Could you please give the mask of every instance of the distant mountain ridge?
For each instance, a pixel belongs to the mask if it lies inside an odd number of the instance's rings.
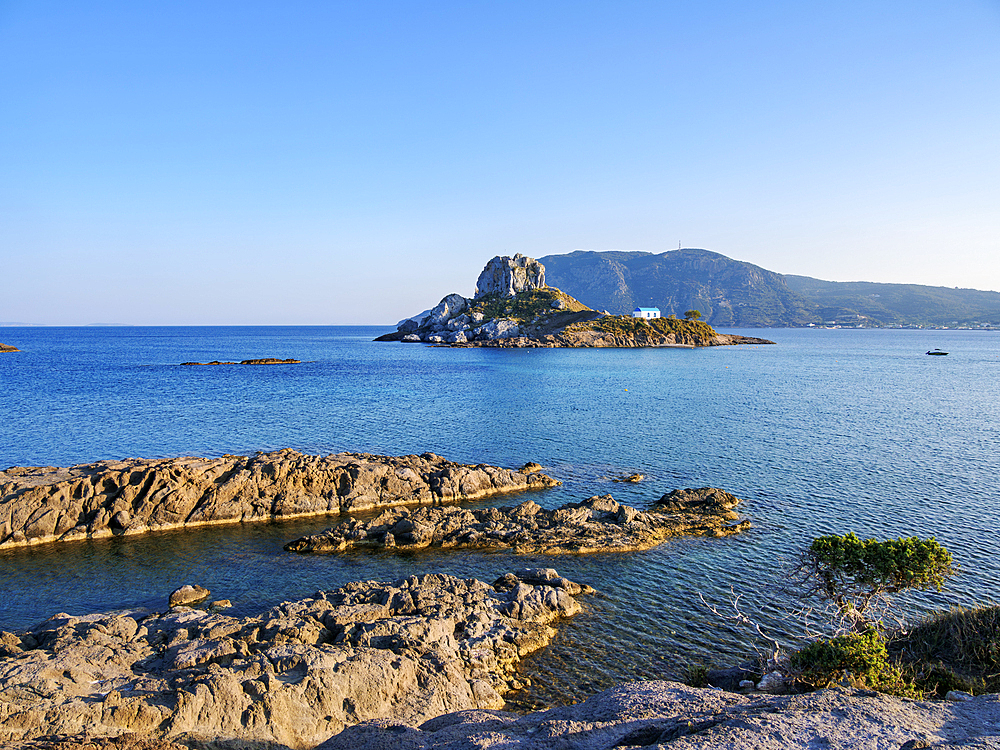
[[[895,326],[953,326],[988,327],[1000,326],[1000,293],[967,289],[867,282],[829,282],[802,276],[784,275],[707,250],[684,248],[659,254],[635,251],[576,251],[568,254],[544,256],[538,259],[545,267],[547,283],[568,293],[590,307],[621,315],[639,307],[659,307],[664,316],[672,314],[682,317],[686,310],[697,309],[712,327],[781,327],[831,324],[874,327]]]

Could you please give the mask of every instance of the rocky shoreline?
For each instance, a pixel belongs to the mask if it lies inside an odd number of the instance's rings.
[[[0,344],[0,353],[9,352],[16,352],[21,351],[15,347],[1,343]]]
[[[503,708],[503,693],[521,686],[515,670],[522,657],[547,645],[555,633],[551,623],[581,610],[577,597],[592,590],[546,569],[507,574],[491,584],[439,574],[414,576],[391,583],[360,582],[272,608],[258,616],[240,619],[178,605],[163,613],[136,610],[80,616],[57,614],[24,633],[0,633],[0,742],[16,742],[54,735],[114,736],[130,732],[146,738],[217,744],[238,740],[241,747],[310,749],[351,724],[389,717],[416,726],[436,716],[458,710]]]
[[[352,519],[317,534],[302,537],[285,545],[285,550],[301,553],[334,553],[356,548],[383,549],[404,551],[423,548],[510,549],[519,554],[549,554],[638,551],[651,548],[672,537],[702,535],[722,537],[750,528],[750,521],[741,521],[733,509],[741,500],[715,487],[677,491],[664,496],[648,513],[618,503],[609,495],[594,497],[547,512],[531,500],[514,507],[472,510],[455,507],[389,509],[368,521]]]
[[[158,460],[133,459],[101,462],[71,467],[14,467],[0,473],[0,549],[13,547],[216,524],[259,521],[339,513],[410,504],[441,504],[555,486],[560,482],[542,473],[538,464],[527,464],[523,470],[454,463],[431,453],[399,457],[354,453],[312,456],[287,449],[248,457],[229,455],[214,459],[187,457]]]

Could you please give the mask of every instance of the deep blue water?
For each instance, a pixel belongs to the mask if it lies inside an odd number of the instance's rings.
[[[510,569],[544,564],[600,590],[584,614],[563,625],[555,644],[526,666],[543,701],[576,699],[624,678],[679,676],[691,662],[729,663],[747,654],[750,635],[721,622],[700,603],[699,594],[724,609],[733,591],[768,631],[788,640],[801,628],[781,615],[788,603],[777,591],[781,570],[815,535],[853,531],[863,536],[935,536],[954,553],[963,571],[944,591],[910,599],[909,612],[994,601],[1000,576],[998,556],[1000,449],[1000,333],[961,331],[801,330],[745,331],[773,339],[778,345],[682,350],[513,350],[453,349],[371,342],[384,328],[312,327],[239,328],[0,328],[0,340],[23,351],[0,356],[0,465],[69,465],[107,458],[242,454],[287,447],[306,452],[437,453],[457,461],[515,466],[536,460],[565,485],[531,497],[547,507],[605,492],[639,507],[674,488],[714,485],[747,499],[741,510],[755,523],[750,533],[726,539],[683,539],[644,553],[525,559],[505,553],[359,554],[313,557],[283,553],[283,542],[329,525],[332,519],[215,528],[0,552],[0,629],[24,628],[58,611],[80,613],[140,604],[160,607],[168,591],[187,582],[205,585],[243,614],[352,580],[439,571],[491,580]],[[267,356],[302,359],[304,364],[262,367],[180,367],[182,361],[235,360]],[[646,473],[647,480],[635,486],[611,483],[611,477],[634,472]],[[927,357],[930,348],[949,350],[948,357]]]

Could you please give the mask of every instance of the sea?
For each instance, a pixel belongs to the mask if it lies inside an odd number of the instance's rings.
[[[0,630],[25,629],[58,612],[77,614],[137,607],[163,609],[167,595],[182,584],[200,584],[243,616],[355,580],[392,580],[413,574],[440,572],[491,582],[508,571],[543,566],[596,589],[580,615],[560,623],[555,641],[521,665],[530,687],[511,698],[514,706],[535,707],[572,702],[627,679],[682,679],[693,666],[728,666],[766,653],[770,638],[791,649],[816,624],[787,589],[787,570],[815,536],[853,532],[863,537],[933,536],[953,553],[961,571],[942,590],[902,596],[898,608],[911,621],[935,610],[995,603],[1000,596],[1000,331],[791,329],[724,331],[772,339],[776,344],[686,349],[457,349],[372,341],[389,327],[323,327],[0,327],[0,340],[22,351],[0,355],[0,466],[68,466],[110,458],[245,455],[287,447],[313,455],[349,451],[399,455],[434,452],[454,461],[516,467],[533,460],[564,484],[529,496],[547,509],[605,493],[641,509],[675,488],[718,486],[745,500],[738,510],[753,523],[749,532],[725,538],[678,538],[646,552],[540,556],[462,551],[372,552],[311,556],[283,552],[284,542],[335,524],[339,517],[213,527],[0,551]],[[290,365],[190,367],[181,362],[263,358],[301,359]],[[477,505],[512,505],[523,496],[502,496]],[[636,485],[613,481],[636,472],[646,477]]]

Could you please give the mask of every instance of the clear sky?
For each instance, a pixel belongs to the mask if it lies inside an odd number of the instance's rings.
[[[0,0],[0,321],[46,324],[392,324],[454,292],[471,295],[480,269],[492,256],[519,252],[536,257],[582,249],[662,252],[678,246],[705,248],[776,271],[826,279],[900,282],[1000,290],[1000,0],[592,2],[586,0],[350,2]]]

